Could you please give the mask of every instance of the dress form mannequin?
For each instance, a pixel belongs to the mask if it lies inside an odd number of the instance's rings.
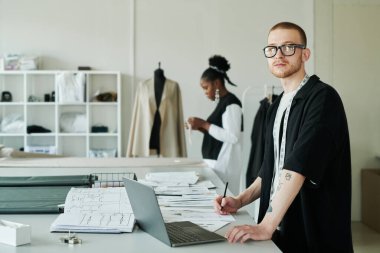
[[[159,108],[160,106],[166,78],[164,75],[164,71],[161,68],[159,62],[159,67],[154,72],[154,88],[155,94],[156,108],[157,108],[154,116],[154,120],[152,128],[149,146],[150,148],[157,151],[157,156],[160,156],[160,138],[161,118],[159,112]]]
[[[154,85],[156,104],[157,104],[157,108],[159,108],[161,101],[163,91],[165,82],[166,79],[164,75],[164,71],[160,68],[160,64],[159,63],[159,68],[154,71]]]
[[[158,68],[158,72],[154,67],[151,77],[139,83],[137,87],[134,104],[130,131],[128,141],[128,146],[126,154],[127,157],[148,157],[157,156],[158,152],[160,157],[187,157],[186,143],[185,138],[185,130],[183,126],[184,121],[183,116],[181,92],[179,84],[167,77],[162,69]],[[154,123],[156,118],[156,125]]]

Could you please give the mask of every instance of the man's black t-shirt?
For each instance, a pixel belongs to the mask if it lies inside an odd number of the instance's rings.
[[[314,75],[309,80],[298,92],[293,100],[289,116],[286,137],[286,147],[284,165],[284,169],[291,170],[301,174],[306,177],[303,186],[286,213],[280,225],[280,229],[275,231],[272,238],[282,251],[287,252],[353,252],[351,229],[351,165],[349,135],[346,117],[341,99],[336,91],[330,86],[320,81],[318,77]],[[264,159],[259,175],[262,179],[262,183],[260,203],[259,223],[263,218],[269,206],[271,183],[272,183],[274,154],[273,141],[273,125],[280,99],[277,99],[268,110],[265,138],[265,152]]]

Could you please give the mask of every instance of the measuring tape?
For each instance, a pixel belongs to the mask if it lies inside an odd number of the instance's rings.
[[[277,187],[279,179],[280,178],[283,167],[285,155],[286,139],[286,134],[289,115],[292,103],[294,97],[297,93],[309,79],[309,75],[305,74],[305,75],[299,86],[297,87],[296,91],[293,95],[289,100],[288,104],[285,110],[283,129],[280,148],[280,152],[279,156],[280,157],[276,156],[276,160],[274,164],[274,168],[273,169],[274,171],[272,179],[271,196],[271,200],[273,199],[276,187]],[[273,137],[274,139],[274,143],[278,143],[278,138],[277,133],[279,133],[278,128],[276,128],[280,125],[278,123],[278,119],[282,120],[280,119],[283,117],[277,117],[277,115],[276,115],[273,132],[276,133]],[[278,169],[278,175],[275,174]],[[273,151],[277,154],[277,150]],[[275,183],[275,180],[275,179],[277,175],[277,179]]]

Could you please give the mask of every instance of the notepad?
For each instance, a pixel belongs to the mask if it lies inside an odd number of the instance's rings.
[[[132,232],[135,223],[135,219],[124,187],[117,187],[113,188],[89,188],[85,189],[81,188],[72,188],[67,195],[65,203],[64,213],[59,215],[55,221],[51,224],[50,231],[53,232],[65,232],[100,233],[113,233]]]

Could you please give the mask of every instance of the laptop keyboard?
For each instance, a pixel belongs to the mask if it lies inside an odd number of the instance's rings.
[[[202,232],[196,228],[192,228],[188,227],[185,229],[182,227],[172,223],[166,223],[166,228],[172,243],[184,243],[189,242],[206,241],[204,240],[215,238],[212,236],[209,238],[204,234],[200,235],[199,233]]]

